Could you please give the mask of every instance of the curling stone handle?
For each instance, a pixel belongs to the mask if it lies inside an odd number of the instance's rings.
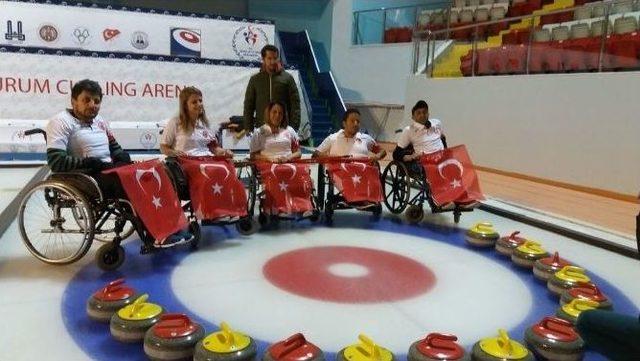
[[[134,301],[131,308],[130,315],[131,317],[137,313],[139,313],[142,308],[144,307],[149,296],[148,294],[143,294]]]
[[[544,318],[541,323],[543,328],[555,331],[563,335],[567,336],[571,336],[573,334],[566,328],[572,329],[573,325],[568,321],[560,318],[554,317],[548,317]]]
[[[583,299],[579,299],[579,298],[571,301],[572,304],[573,302],[573,308],[580,311],[584,311],[597,308],[598,304],[597,302],[591,300]]]
[[[226,322],[222,322],[220,326],[222,332],[221,333],[219,337],[221,337],[225,339],[223,340],[221,339],[220,341],[225,344],[229,345],[233,345],[235,342],[234,332],[233,331]]]
[[[191,321],[189,317],[185,314],[177,313],[168,313],[170,314],[165,314],[161,316],[161,323],[156,327],[161,328],[168,328],[187,327],[191,325]]]
[[[108,283],[102,290],[102,293],[106,294],[118,291],[122,288],[122,286],[125,282],[125,278],[120,278]]]
[[[305,345],[306,343],[306,339],[302,333],[297,333],[287,338],[283,343],[284,347],[281,352],[276,355],[274,355],[276,359],[282,359],[286,355]]]
[[[477,223],[474,228],[479,231],[490,232],[494,231],[493,230],[493,226],[491,223],[487,222],[480,222],[482,223]]]
[[[512,352],[512,348],[511,341],[508,334],[506,330],[502,329],[499,329],[498,332],[499,336],[497,342],[503,352],[510,355]]]
[[[508,238],[512,240],[516,240],[515,239],[518,235],[519,233],[520,235],[520,231],[515,231],[511,233]]]
[[[429,346],[436,349],[449,350],[456,350],[454,342],[459,339],[454,335],[448,334],[434,333],[430,333],[423,341]]]
[[[362,344],[362,349],[365,355],[371,360],[380,360],[380,351],[378,346],[371,338],[361,333],[358,337]]]

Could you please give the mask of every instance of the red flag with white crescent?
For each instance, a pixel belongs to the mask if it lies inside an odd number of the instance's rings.
[[[236,177],[236,170],[232,161],[213,157],[180,157],[179,162],[188,180],[191,201],[196,215],[199,219],[212,220],[226,216],[232,217],[237,216],[243,217],[247,215],[247,195],[243,183]]]
[[[103,173],[116,173],[120,180],[123,188],[136,213],[152,236],[157,240],[161,240],[174,233],[186,227],[188,222],[181,207],[181,203],[162,162],[156,159],[145,161],[108,170]]]
[[[311,201],[313,186],[309,173],[309,167],[307,164],[295,163],[276,163],[261,162],[256,163],[265,191],[265,200],[264,207],[265,211],[271,214],[303,212],[313,210],[313,205]]]
[[[340,191],[347,202],[360,202],[365,201],[378,203],[382,201],[382,189],[378,167],[365,162],[350,161],[348,162],[328,162],[325,166],[331,177],[336,188]]]
[[[436,204],[441,205],[452,202],[467,202],[475,200],[482,200],[484,197],[480,189],[479,182],[472,163],[464,145],[461,145],[424,155],[420,159],[430,185],[432,198]]]

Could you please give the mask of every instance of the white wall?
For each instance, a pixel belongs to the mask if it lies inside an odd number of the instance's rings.
[[[478,165],[548,179],[632,195],[637,194],[640,187],[640,101],[640,72],[616,73],[513,76],[497,76],[451,79],[429,79],[423,76],[413,76],[407,83],[405,107],[405,123],[409,122],[411,109],[417,100],[425,99],[429,102],[431,117],[441,119],[450,144],[466,143],[473,161]]]
[[[412,44],[394,44],[355,46],[351,45],[353,24],[352,0],[332,0],[333,14],[331,46],[331,69],[338,84],[345,102],[377,102],[393,104],[404,104],[406,81],[410,73],[412,61]]]

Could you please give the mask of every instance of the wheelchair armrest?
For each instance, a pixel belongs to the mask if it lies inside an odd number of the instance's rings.
[[[59,180],[60,182],[67,183],[76,188],[80,191],[88,193],[95,199],[96,195],[99,201],[105,200],[103,194],[96,180],[92,177],[78,170],[74,172],[55,172],[51,174],[49,178]]]

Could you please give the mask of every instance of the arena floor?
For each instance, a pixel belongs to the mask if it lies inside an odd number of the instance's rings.
[[[490,221],[502,236],[518,231],[572,262],[586,268],[593,281],[611,298],[617,311],[637,315],[640,304],[640,269],[636,260],[483,211],[464,214],[456,227],[451,215],[428,215],[422,223],[412,226],[385,211],[378,222],[368,214],[352,211],[336,212],[332,226],[321,222],[281,223],[277,229],[243,238],[231,227],[203,227],[203,242],[196,252],[182,247],[144,256],[138,253],[140,243],[135,236],[126,242],[127,261],[118,271],[104,273],[96,267],[93,257],[98,241],[80,262],[60,267],[47,265],[36,260],[23,245],[15,221],[2,237],[0,251],[0,316],[2,320],[0,360],[62,359],[67,360],[132,360],[145,359],[141,345],[120,344],[110,337],[108,325],[92,322],[85,314],[87,297],[111,280],[122,277],[139,292],[149,293],[152,302],[162,305],[168,312],[184,312],[203,325],[208,332],[216,331],[222,321],[257,340],[260,356],[269,344],[299,331],[323,350],[330,361],[342,347],[357,342],[358,333],[363,333],[404,360],[411,343],[431,332],[454,333],[468,351],[479,338],[494,337],[500,327],[507,329],[512,338],[522,341],[525,329],[546,316],[556,313],[558,301],[530,271],[519,268],[493,250],[481,250],[466,246],[464,232],[476,222]],[[38,168],[16,169],[2,170],[3,185],[0,194],[2,205],[8,204]],[[588,352],[585,360],[602,360],[600,356]]]

